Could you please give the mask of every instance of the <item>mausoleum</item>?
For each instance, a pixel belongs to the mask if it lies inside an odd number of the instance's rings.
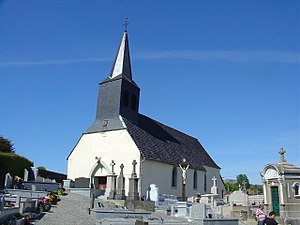
[[[300,183],[300,168],[288,163],[284,156],[286,152],[282,147],[279,152],[280,156],[280,160],[279,163],[272,163],[266,165],[261,173],[263,184],[264,200],[265,208],[268,212],[271,211],[275,211],[276,214],[282,222],[295,221],[291,224],[300,224],[300,189],[299,191]]]

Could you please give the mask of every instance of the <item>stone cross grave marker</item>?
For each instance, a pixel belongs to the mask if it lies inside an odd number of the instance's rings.
[[[114,166],[117,164],[113,161],[115,160],[112,160],[110,165],[112,168],[111,172],[113,173],[111,174],[115,174],[114,170]]]

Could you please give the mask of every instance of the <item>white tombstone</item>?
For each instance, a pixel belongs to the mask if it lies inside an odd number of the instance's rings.
[[[235,205],[248,206],[249,204],[248,195],[241,190],[237,190],[239,191],[234,191],[233,193],[229,195],[229,201],[231,205]]]
[[[74,181],[69,179],[65,180],[63,180],[63,187],[66,188],[74,188]]]
[[[214,194],[218,194],[217,179],[215,176],[212,178],[213,184],[213,186],[211,188],[211,193]]]
[[[28,177],[29,173],[27,169],[24,169],[24,181],[28,181]]]
[[[5,180],[4,187],[7,188],[11,188],[12,184],[12,178],[10,174],[11,173],[7,173],[5,176]]]
[[[180,217],[186,217],[187,215],[187,206],[186,202],[178,202],[177,205],[177,216]]]
[[[31,167],[32,170],[34,175],[34,180],[35,182],[38,176],[38,169],[34,168],[36,167]]]
[[[159,189],[157,185],[155,184],[151,184],[148,189],[147,194],[147,199],[155,202],[155,203],[156,208],[159,204]]]
[[[202,203],[193,203],[191,209],[191,218],[194,219],[205,219],[206,217],[206,205]]]

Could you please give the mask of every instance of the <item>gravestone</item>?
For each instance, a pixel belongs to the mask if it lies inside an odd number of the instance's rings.
[[[235,191],[231,194],[229,196],[229,201],[231,205],[235,205],[248,206],[249,204],[248,195],[245,193],[240,189],[241,190]]]
[[[211,188],[211,193],[214,194],[218,194],[217,179],[215,176],[212,178],[213,184],[213,186]]]
[[[108,193],[108,197],[109,199],[113,199],[115,198],[116,190],[116,179],[117,175],[115,175],[114,169],[115,163],[113,159],[110,165],[112,168],[111,173],[107,175],[107,185],[105,193],[107,195]]]
[[[90,184],[90,180],[89,178],[81,177],[79,178],[75,178],[75,180],[74,187],[77,188],[89,188]]]
[[[139,178],[137,178],[136,169],[136,164],[137,164],[136,160],[133,160],[132,166],[133,164],[133,170],[130,178],[129,179],[129,185],[128,200],[139,200],[138,184]]]
[[[178,217],[186,217],[187,215],[187,202],[183,201],[185,202],[178,202],[177,205],[177,213]]]
[[[4,209],[5,202],[4,198],[5,197],[0,195],[0,211]]]
[[[155,203],[156,208],[159,204],[159,189],[157,185],[155,184],[151,184],[148,189],[147,192],[147,200],[154,201]]]
[[[120,173],[117,179],[117,185],[115,199],[118,200],[125,200],[126,196],[125,195],[125,180],[123,172],[124,166],[122,163],[120,166]]]
[[[29,173],[27,169],[24,169],[24,181],[28,181],[28,179]]]
[[[191,218],[194,219],[202,219],[206,218],[206,205],[202,203],[193,203],[191,209]]]
[[[12,186],[13,181],[12,183],[13,180],[10,174],[11,173],[7,173],[5,176],[5,180],[4,187],[7,188],[11,188]]]
[[[38,169],[34,168],[36,167],[31,167],[31,169],[33,173],[33,180],[36,181],[38,176]]]
[[[69,179],[65,180],[63,180],[63,187],[66,188],[74,188],[74,181]]]

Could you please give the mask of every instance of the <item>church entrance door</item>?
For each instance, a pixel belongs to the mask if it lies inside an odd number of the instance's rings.
[[[96,176],[95,179],[95,185],[96,189],[103,190],[105,191],[107,184],[107,177],[105,176]]]
[[[278,187],[271,187],[271,191],[272,203],[272,208],[274,212],[275,212],[277,216],[280,216],[279,198]]]

